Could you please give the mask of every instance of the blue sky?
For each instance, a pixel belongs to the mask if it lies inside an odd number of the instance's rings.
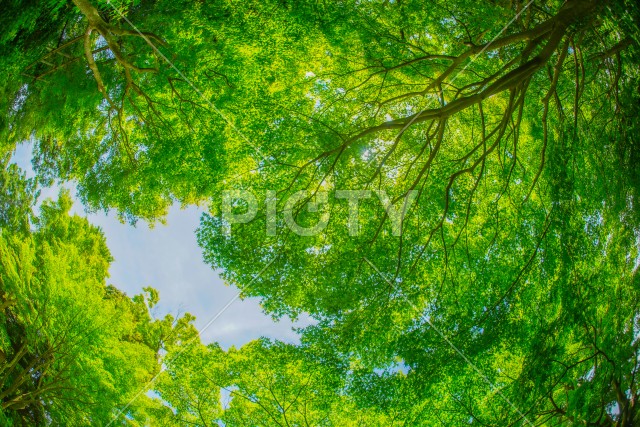
[[[176,205],[171,208],[165,225],[157,223],[153,229],[141,221],[136,227],[120,223],[113,212],[106,214],[102,212],[87,214],[77,200],[73,209],[74,213],[88,218],[91,223],[102,228],[115,261],[111,265],[109,282],[131,296],[142,292],[142,287],[151,286],[160,292],[160,303],[154,308],[156,316],[162,316],[167,313],[177,314],[189,312],[196,316],[196,326],[199,330],[211,320],[238,293],[237,288],[226,285],[217,272],[203,262],[201,252],[196,241],[195,233],[203,209],[196,207],[181,209]],[[241,345],[259,337],[264,336],[289,342],[297,342],[297,337],[292,328],[294,324],[287,318],[277,322],[263,312],[256,298],[236,301],[200,335],[204,342],[216,341],[224,348]],[[31,144],[22,144],[15,151],[13,161],[26,171],[29,176],[34,176],[31,164]],[[43,189],[40,201],[49,198],[56,198],[59,191],[58,187]],[[73,186],[68,183],[65,187],[73,191]],[[262,268],[257,265],[256,273]]]

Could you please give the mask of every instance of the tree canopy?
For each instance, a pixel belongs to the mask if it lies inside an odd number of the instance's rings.
[[[64,192],[57,202],[45,202],[31,232],[19,234],[3,227],[0,239],[1,284],[0,341],[0,415],[3,425],[45,425],[47,421],[57,425],[106,425],[111,421],[115,406],[125,405],[158,370],[157,358],[166,341],[176,340],[189,329],[188,318],[177,322],[171,318],[152,320],[148,310],[153,303],[141,296],[129,298],[116,288],[105,283],[111,258],[102,233],[83,218],[68,215],[72,199]]]
[[[0,180],[2,351],[0,402],[7,424],[130,424],[214,426],[445,425],[567,425],[632,426],[640,423],[637,381],[640,320],[640,225],[639,204],[640,7],[630,0],[439,1],[392,0],[175,2],[171,1],[51,0],[37,3],[10,1],[1,22],[0,63],[7,69],[0,100],[0,134],[4,168]],[[69,195],[43,205],[40,216],[32,213],[40,186],[70,181],[78,184],[80,199],[88,210],[115,210],[123,221],[162,221],[172,203],[207,205],[197,236],[206,261],[245,296],[259,297],[266,312],[276,317],[309,314],[317,323],[301,330],[299,346],[263,339],[225,351],[214,343],[201,343],[188,315],[154,320],[148,310],[158,299],[154,289],[132,299],[105,283],[110,256],[100,230],[69,214]],[[28,181],[9,159],[20,143],[32,143],[35,178]]]

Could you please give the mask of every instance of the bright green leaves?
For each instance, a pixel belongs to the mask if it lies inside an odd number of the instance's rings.
[[[360,425],[369,426],[390,425],[393,421],[375,408],[360,409],[350,397],[344,394],[344,383],[331,366],[320,364],[299,348],[287,344],[260,339],[252,342],[239,349],[231,348],[227,353],[214,345],[205,346],[195,343],[168,354],[165,359],[168,365],[153,388],[172,410],[171,415],[167,411],[161,421],[167,425],[188,425],[209,426],[218,423],[237,426],[285,426],[289,425],[342,426]]]
[[[633,424],[636,413],[638,220],[637,125],[637,8],[627,1],[610,4],[585,0],[479,3],[461,0],[425,4],[421,1],[257,2],[178,3],[165,1],[118,4],[118,9],[155,42],[161,56],[106,3],[76,0],[83,13],[54,2],[46,5],[66,23],[65,32],[42,11],[31,8],[0,40],[13,70],[33,73],[26,81],[14,72],[3,86],[3,150],[9,153],[17,142],[33,140],[39,181],[77,180],[82,200],[92,209],[116,209],[124,220],[161,220],[171,203],[210,203],[197,236],[206,260],[246,295],[260,297],[265,310],[277,316],[310,313],[319,323],[302,331],[302,347],[259,341],[230,352],[199,344],[190,317],[152,319],[147,312],[159,299],[152,289],[132,300],[103,284],[110,258],[101,234],[81,219],[68,217],[69,197],[45,205],[33,236],[22,241],[13,230],[27,231],[32,188],[14,169],[3,174],[2,212],[5,313],[13,299],[34,301],[13,317],[32,327],[28,354],[44,354],[77,313],[82,319],[77,331],[98,320],[97,312],[117,317],[112,329],[91,332],[82,351],[70,346],[94,381],[119,405],[138,382],[160,371],[154,356],[167,353],[156,390],[162,399],[131,411],[164,424],[229,425],[348,425],[358,418],[365,425],[416,425]],[[259,213],[251,222],[230,225],[221,217],[226,190],[252,190]],[[353,234],[350,202],[337,196],[344,189],[371,193],[359,201],[359,228]],[[412,194],[399,237],[389,213]],[[296,233],[289,222],[310,228],[326,214],[330,219],[320,233]],[[22,351],[6,326],[2,350],[13,358]],[[308,208],[324,192],[330,194],[322,209]],[[51,299],[55,304],[45,317],[34,317]],[[73,42],[90,28],[102,35]],[[306,195],[296,203],[288,203],[303,190]]]
[[[624,74],[637,83],[632,52],[609,56],[605,63],[585,60],[602,54],[602,42],[584,21],[590,17],[573,15],[572,7],[588,9],[595,4],[577,1],[527,10],[490,46],[484,45],[499,34],[485,16],[500,16],[506,23],[520,11],[458,2],[427,10],[413,2],[367,2],[323,22],[313,45],[325,55],[306,56],[304,78],[266,95],[275,105],[260,137],[260,152],[228,146],[231,165],[198,235],[207,260],[246,294],[262,297],[265,309],[279,316],[309,312],[321,323],[304,331],[306,345],[337,353],[343,362],[363,365],[364,394],[377,394],[386,382],[371,371],[385,368],[399,358],[412,368],[406,383],[427,400],[432,389],[451,389],[439,398],[456,405],[459,414],[446,420],[457,425],[470,417],[489,424],[523,423],[522,410],[535,420],[545,414],[563,421],[566,417],[592,422],[597,411],[606,415],[613,379],[634,388],[628,365],[624,373],[601,369],[589,385],[601,393],[582,394],[580,406],[555,408],[548,391],[585,374],[583,358],[606,359],[579,330],[599,323],[616,288],[632,292],[636,274],[634,240],[638,221],[629,222],[636,191],[628,169],[621,173],[612,146],[627,152],[635,137],[618,134],[624,115],[636,110],[617,101],[624,91],[618,83]],[[310,198],[297,206],[296,220],[311,225],[320,218],[306,207],[316,191],[383,190],[398,202],[412,189],[420,194],[407,213],[401,238],[393,237],[389,220],[375,199],[360,202],[361,232],[349,237],[346,201],[329,199],[330,223],[320,234],[302,237],[287,229],[283,213],[291,196],[306,189]],[[230,236],[221,217],[224,189],[253,190],[261,210],[253,222],[233,225]],[[626,336],[615,344],[619,366],[638,352]],[[276,236],[267,234],[268,191],[276,192]],[[629,304],[607,320],[616,325],[636,316],[637,308]],[[595,9],[603,29],[615,24],[612,10]],[[613,252],[604,242],[626,241],[626,260]],[[487,376],[489,384],[449,345],[454,345]],[[249,106],[247,124],[260,117],[259,108]],[[448,343],[434,332],[423,316],[452,340]],[[604,45],[616,47],[623,37],[618,33]],[[282,75],[293,74],[295,67],[280,71]],[[499,387],[508,399],[494,394]],[[584,313],[581,304],[594,309]]]
[[[68,194],[63,192],[57,202],[45,201],[35,222],[35,231],[3,227],[0,237],[0,355],[0,402],[5,423],[40,425],[50,422],[56,425],[92,425],[109,423],[118,409],[124,407],[159,369],[157,357],[160,351],[181,340],[185,341],[194,336],[191,316],[153,320],[148,310],[158,299],[157,291],[149,288],[149,299],[131,298],[105,283],[111,258],[101,231],[88,223],[86,219],[68,215],[72,202]],[[142,396],[126,412],[132,416],[145,407],[148,399]]]
[[[27,233],[29,230],[29,222],[32,215],[31,208],[37,196],[35,181],[26,179],[23,172],[14,164],[5,165],[0,176],[0,228],[6,232],[18,232]]]

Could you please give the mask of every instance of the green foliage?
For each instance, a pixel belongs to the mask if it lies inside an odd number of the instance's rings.
[[[0,230],[5,230],[5,232],[18,232],[27,233],[29,230],[29,221],[32,215],[31,208],[38,194],[35,188],[36,184],[34,180],[28,180],[15,164],[6,165],[5,161],[5,166],[2,170],[0,177]]]
[[[111,258],[101,231],[82,218],[68,215],[72,202],[68,194],[62,193],[57,202],[47,201],[43,204],[33,232],[23,230],[12,232],[4,227],[0,236],[0,387],[0,400],[4,420],[19,425],[105,425],[114,418],[117,408],[124,407],[159,369],[157,358],[160,349],[190,329],[190,317],[184,317],[175,322],[170,318],[152,320],[148,310],[157,297],[157,291],[148,289],[153,298],[148,302],[137,297],[132,299],[105,283]],[[144,405],[145,399],[140,399],[129,409],[133,415]]]
[[[105,283],[110,257],[101,234],[83,220],[67,215],[71,201],[64,194],[57,203],[46,203],[31,233],[29,219],[36,185],[6,165],[2,176],[3,408],[7,420],[83,424],[105,422],[116,414],[118,422],[162,425],[638,425],[639,271],[638,8],[632,1],[546,0],[476,2],[466,0],[169,2],[164,0],[27,4],[20,19],[6,24],[0,37],[0,61],[9,71],[0,103],[2,157],[7,158],[19,142],[32,141],[38,182],[77,180],[82,201],[91,209],[116,209],[123,220],[161,221],[171,203],[209,203],[197,236],[206,261],[246,295],[260,297],[265,310],[276,317],[309,313],[318,323],[302,330],[300,347],[262,340],[225,352],[216,345],[201,345],[189,317],[152,319],[147,311],[159,301],[155,290],[130,299]],[[336,200],[335,190],[376,190],[387,195],[397,209],[413,191],[417,195],[402,222],[401,235],[393,227],[389,211],[375,196],[360,201],[360,233],[350,236],[347,200]],[[306,190],[307,198],[293,207],[298,224],[312,226],[324,212],[312,212],[304,205],[320,191],[330,192],[330,221],[322,233],[301,237],[285,226],[285,202],[295,193]],[[221,218],[224,190],[254,191],[261,211],[255,221],[232,226]],[[267,233],[267,191],[276,191],[276,233]],[[158,396],[128,402],[144,382],[164,368],[151,388]],[[42,381],[25,375],[29,362],[48,367]],[[17,390],[45,395],[22,405]],[[19,372],[11,360],[30,360]],[[82,345],[72,343],[74,334],[83,335]]]
[[[239,349],[232,348],[226,353],[215,345],[204,346],[199,343],[182,348],[175,355],[169,354],[166,358],[168,366],[155,386],[155,390],[173,411],[165,413],[160,425],[186,425],[209,426],[222,425],[237,426],[377,426],[389,425],[394,422],[376,409],[360,409],[352,399],[344,394],[344,383],[331,367],[312,360],[304,351],[292,345],[260,339],[252,342]]]

